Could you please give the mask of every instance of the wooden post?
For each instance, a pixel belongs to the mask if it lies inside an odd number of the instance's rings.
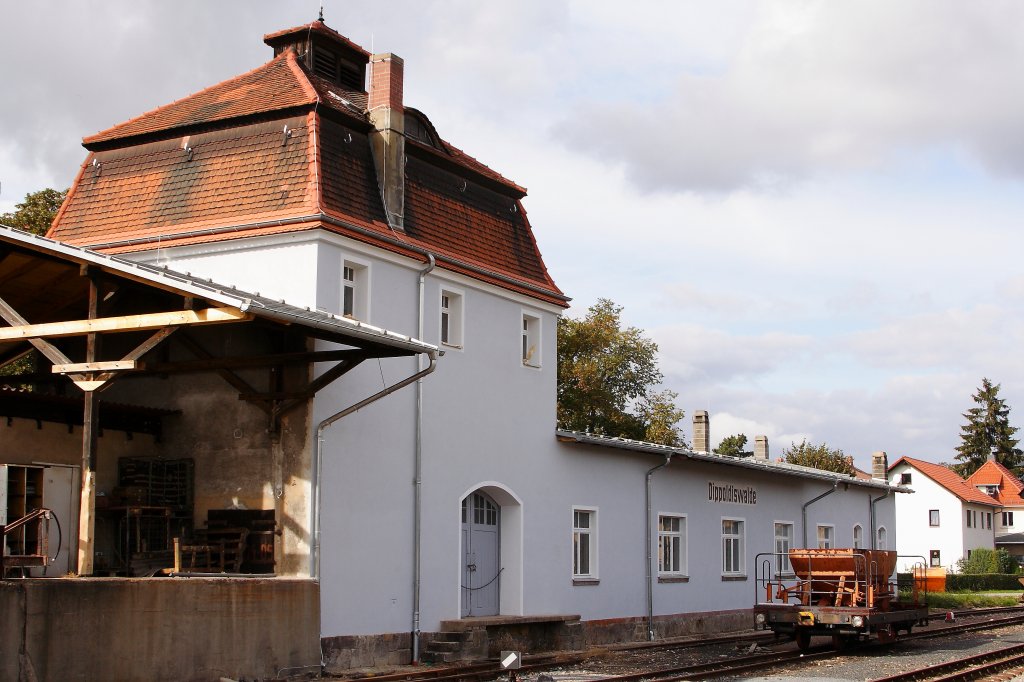
[[[77,571],[79,576],[92,576],[94,564],[95,522],[95,476],[99,410],[98,397],[95,390],[84,390],[83,436],[81,478],[81,485]],[[99,299],[99,289],[95,278],[86,266],[82,267],[81,275],[89,277],[89,289],[88,312],[89,320],[98,317]],[[86,362],[91,363],[97,360],[100,340],[97,333],[89,333],[87,337]],[[90,373],[87,378],[94,379],[96,374]]]

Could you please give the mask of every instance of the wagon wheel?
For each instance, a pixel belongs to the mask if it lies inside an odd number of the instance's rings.
[[[802,629],[798,629],[795,634],[795,639],[797,646],[800,651],[807,651],[810,647],[810,634]]]

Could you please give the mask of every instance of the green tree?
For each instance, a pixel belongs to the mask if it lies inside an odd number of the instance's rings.
[[[747,437],[743,434],[737,434],[726,437],[722,440],[718,447],[713,450],[714,453],[724,455],[736,457],[746,457],[752,455],[752,452],[746,451],[745,447],[748,441]]]
[[[0,214],[0,224],[19,229],[38,235],[42,235],[46,233],[64,200],[68,190],[59,191],[49,188],[27,194],[23,202],[15,205],[16,211]]]
[[[673,405],[677,394],[666,390],[654,392],[663,377],[657,365],[657,345],[638,328],[621,326],[621,307],[606,299],[599,299],[581,319],[562,317],[558,324],[557,418],[560,428],[674,445],[683,445],[683,439],[676,425],[685,415]]]
[[[783,450],[784,460],[788,463],[847,474],[855,474],[851,459],[845,456],[842,450],[829,448],[825,442],[817,445],[808,443],[806,439],[799,444],[793,443],[790,448]]]
[[[67,190],[61,191],[48,188],[25,195],[23,202],[17,204],[14,212],[0,214],[0,224],[40,235],[44,234],[49,228],[67,193]],[[39,364],[38,352],[33,351],[0,367],[0,376],[16,376],[35,373]]]
[[[961,445],[957,446],[955,470],[963,477],[967,477],[985,463],[990,453],[994,452],[996,460],[1018,476],[1024,475],[1024,454],[1017,446],[1019,439],[1014,438],[1017,428],[1009,425],[1009,413],[1010,409],[998,395],[1001,385],[997,384],[993,385],[987,378],[983,378],[981,387],[972,397],[977,406],[969,409],[962,415],[968,422],[961,427]]]

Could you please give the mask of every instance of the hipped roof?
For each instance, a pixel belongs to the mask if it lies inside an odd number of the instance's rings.
[[[429,251],[441,267],[563,307],[568,300],[548,274],[522,205],[525,189],[441,139],[436,146],[406,139],[405,230],[389,226],[381,198],[369,136],[372,129],[366,110],[367,94],[313,76],[290,48],[260,67],[85,138],[88,154],[63,206],[47,236],[71,244],[117,253],[316,229],[324,229],[425,262]],[[317,30],[334,31],[315,22]]]
[[[998,502],[988,495],[975,488],[950,469],[944,466],[921,460],[903,456],[890,467],[890,472],[902,463],[906,463],[925,475],[963,501],[991,506],[999,506]]]

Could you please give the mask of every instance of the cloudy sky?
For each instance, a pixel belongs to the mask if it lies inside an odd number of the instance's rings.
[[[695,409],[710,410],[714,443],[731,433],[767,434],[774,454],[802,437],[841,448],[867,468],[873,451],[951,461],[965,410],[983,375],[1001,384],[1015,424],[1024,426],[1024,271],[1024,78],[1024,2],[974,0],[815,2],[520,0],[502,3],[471,0],[325,1],[326,22],[370,51],[399,53],[406,61],[406,102],[426,112],[442,136],[530,189],[525,203],[549,268],[580,314],[600,296],[622,304],[626,322],[644,329],[660,344],[662,370],[689,418]],[[252,68],[272,57],[261,35],[316,19],[319,1],[38,0],[1,4],[0,212],[10,210],[29,190],[68,186],[85,155],[80,138]]]

